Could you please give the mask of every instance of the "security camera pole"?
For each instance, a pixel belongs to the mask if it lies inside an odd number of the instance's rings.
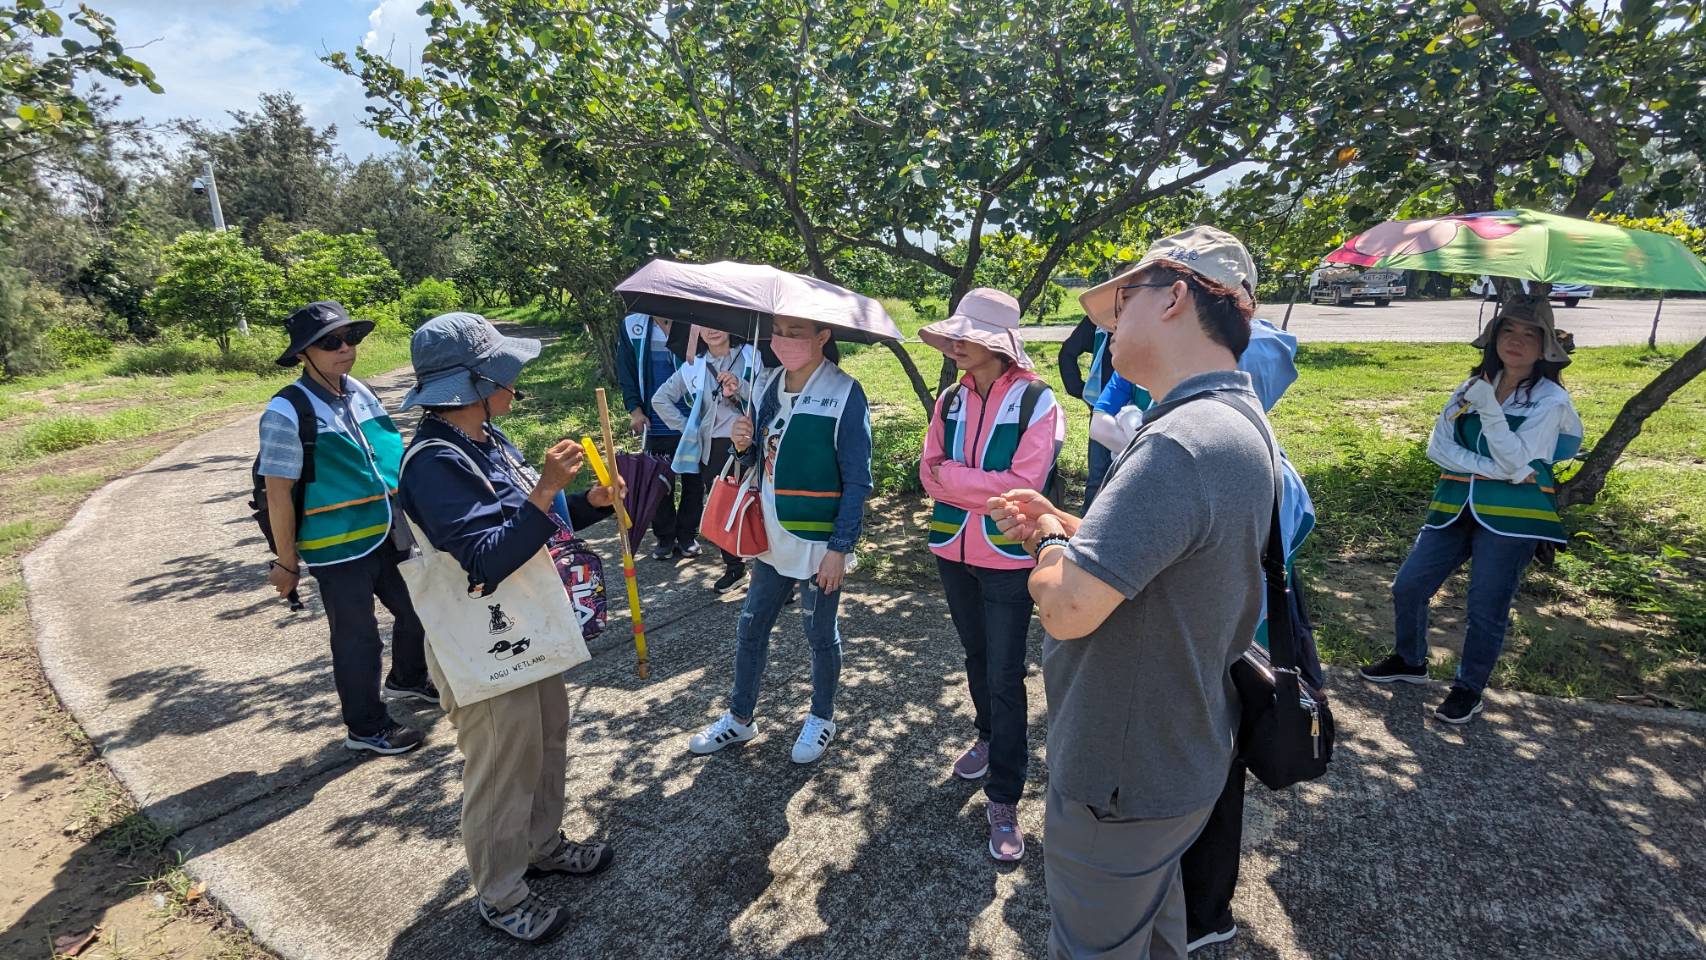
[[[202,186],[208,199],[215,230],[223,233],[226,229],[212,163],[208,161],[204,161],[202,178],[198,179],[192,186]],[[240,335],[248,336],[250,332],[245,318],[239,315],[237,321]]]

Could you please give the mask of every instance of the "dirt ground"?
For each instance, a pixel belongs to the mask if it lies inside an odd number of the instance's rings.
[[[0,560],[0,821],[0,876],[7,879],[0,896],[0,958],[42,960],[70,955],[107,960],[240,960],[270,957],[189,882],[165,848],[166,836],[136,812],[132,801],[91,748],[73,719],[62,709],[40,670],[18,572],[19,551]],[[0,476],[0,501],[8,524],[30,523],[29,541],[44,535],[70,517],[91,489],[146,462],[186,437],[231,418],[221,417],[146,439],[85,447]],[[96,937],[78,950],[75,944],[93,929]]]

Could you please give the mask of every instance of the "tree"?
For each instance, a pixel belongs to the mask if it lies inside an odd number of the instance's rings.
[[[232,128],[218,130],[196,119],[178,124],[189,144],[167,175],[178,212],[195,223],[212,224],[206,201],[191,194],[181,186],[200,174],[203,160],[212,160],[227,224],[241,228],[252,242],[259,225],[270,215],[299,230],[324,224],[336,204],[339,171],[335,161],[336,126],[317,129],[308,123],[302,107],[289,92],[261,94],[257,111],[231,111]]]
[[[128,87],[141,86],[156,94],[163,92],[149,67],[125,52],[113,21],[82,3],[68,19],[86,35],[80,39],[65,36],[66,17],[48,7],[43,0],[16,0],[0,10],[0,217],[7,213],[15,187],[35,180],[31,161],[57,146],[80,143],[98,131],[97,116],[88,96],[76,88],[94,77],[104,77]],[[57,50],[46,43],[58,39]]]
[[[326,219],[328,232],[351,233],[371,229],[379,246],[401,274],[404,282],[414,284],[431,277],[446,277],[454,267],[452,238],[455,230],[453,220],[434,208],[427,196],[435,189],[429,167],[414,154],[400,152],[384,157],[369,157],[345,172],[337,187],[337,200]]]
[[[215,341],[223,355],[229,355],[232,334],[240,321],[257,322],[279,310],[278,297],[284,282],[284,271],[262,258],[258,251],[245,245],[237,232],[190,231],[179,236],[164,252],[166,269],[147,298],[148,311],[162,324],[186,327],[193,333]]]
[[[279,250],[283,263],[282,303],[289,308],[320,300],[334,300],[353,312],[397,299],[402,287],[401,277],[377,244],[372,231],[343,234],[331,234],[311,230],[299,233],[284,242]]]
[[[52,350],[46,338],[53,319],[34,292],[39,289],[30,283],[24,272],[0,260],[0,376],[11,377],[33,373],[46,368],[52,364]]]

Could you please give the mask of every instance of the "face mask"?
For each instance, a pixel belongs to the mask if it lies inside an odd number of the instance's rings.
[[[775,337],[770,341],[772,350],[783,367],[791,371],[797,371],[810,365],[816,355],[814,348],[815,340],[793,338]]]

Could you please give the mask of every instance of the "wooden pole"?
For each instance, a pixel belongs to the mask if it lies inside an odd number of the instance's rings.
[[[649,680],[649,659],[643,618],[640,605],[634,556],[629,544],[631,524],[617,481],[620,476],[617,452],[605,390],[601,387],[596,390],[607,462],[613,488],[614,508],[618,519],[624,571],[631,615],[637,659],[635,667],[640,680]]]

